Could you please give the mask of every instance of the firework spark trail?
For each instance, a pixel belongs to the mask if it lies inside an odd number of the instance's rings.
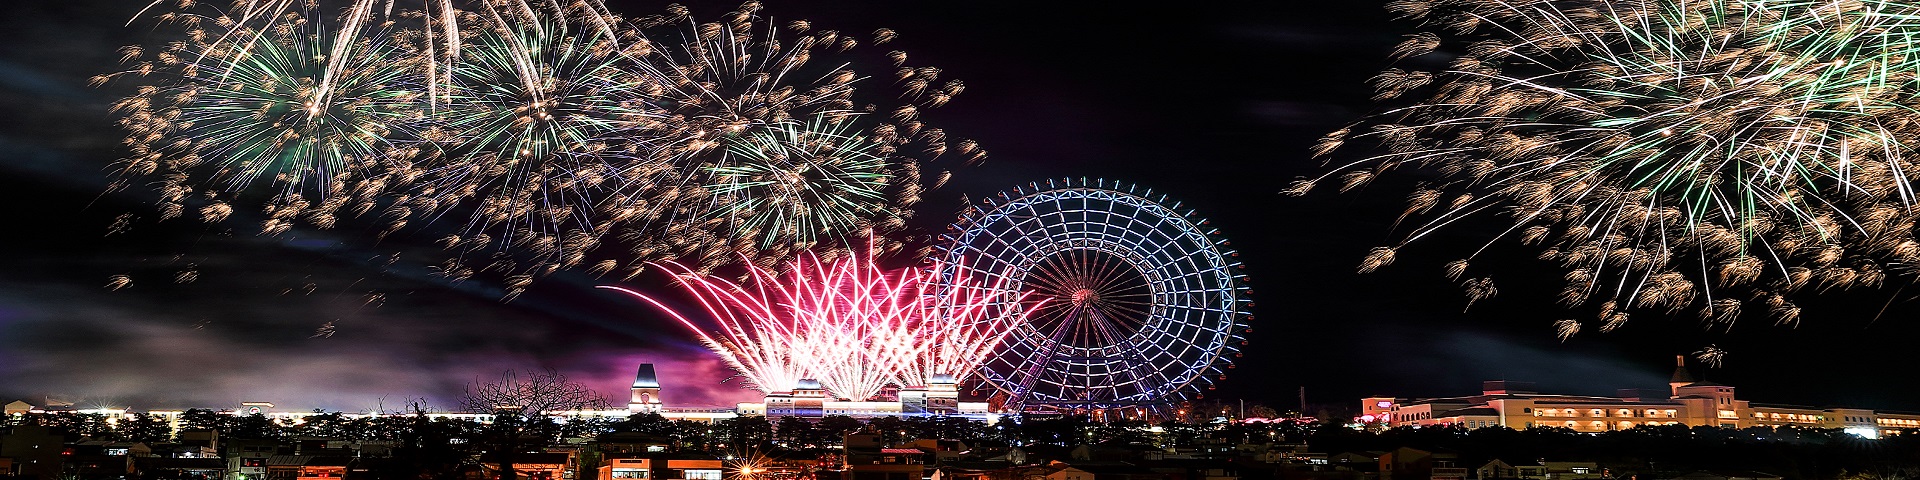
[[[518,243],[536,263],[564,269],[579,264],[605,233],[607,220],[598,215],[618,192],[628,170],[645,167],[651,161],[622,148],[623,137],[664,116],[649,100],[658,82],[624,67],[631,53],[598,29],[574,25],[564,18],[542,17],[468,38],[465,60],[451,67],[456,83],[445,93],[450,102],[434,120],[444,133],[441,152],[422,166],[424,190],[439,194],[421,208],[445,210],[462,206],[472,206],[464,235],[487,233],[501,241]]]
[[[890,174],[885,159],[874,152],[878,145],[848,130],[852,123],[818,116],[808,121],[787,120],[731,138],[725,150],[729,160],[711,168],[711,187],[717,201],[708,216],[733,220],[729,228],[745,232],[759,231],[758,246],[765,249],[788,242],[810,245],[827,236],[870,227],[867,219],[888,214],[892,205],[884,196]]]
[[[788,391],[802,378],[813,378],[838,397],[859,400],[870,398],[887,385],[920,386],[936,375],[950,375],[965,382],[1024,316],[988,317],[987,306],[1011,293],[998,288],[968,285],[949,292],[932,292],[934,269],[907,269],[886,273],[868,259],[846,257],[828,262],[804,253],[785,265],[785,274],[751,265],[746,285],[704,275],[686,266],[669,262],[660,264],[699,302],[712,326],[703,326],[648,295],[620,287],[605,286],[638,298],[671,316],[697,334],[701,341],[762,392]]]
[[[479,274],[500,278],[510,299],[538,277],[585,264],[594,275],[639,275],[652,260],[675,259],[708,271],[737,260],[770,266],[807,249],[831,257],[851,253],[853,232],[903,229],[924,189],[941,187],[949,172],[921,175],[934,159],[956,151],[968,164],[986,155],[972,140],[954,140],[925,122],[924,111],[944,105],[965,88],[933,67],[911,67],[903,51],[858,61],[856,45],[889,43],[898,33],[880,28],[868,43],[797,20],[778,28],[754,1],[705,24],[679,6],[629,21],[596,1],[510,0],[503,2],[234,0],[224,7],[180,1],[179,12],[162,12],[158,1],[135,17],[152,17],[178,40],[123,49],[129,69],[93,81],[136,80],[137,93],[114,105],[133,153],[118,164],[113,191],[136,183],[157,186],[161,222],[196,211],[206,223],[224,223],[236,211],[265,211],[261,235],[349,223],[387,235],[454,217],[466,224],[440,235],[449,255],[438,269],[455,281]],[[853,67],[891,63],[896,71],[872,76]],[[903,244],[883,239],[884,252],[897,252]]]
[[[939,68],[906,66],[904,52],[889,52],[886,61],[894,65],[892,106],[856,97],[861,90],[886,90],[886,79],[855,71],[857,39],[834,30],[814,30],[810,21],[790,21],[784,30],[760,16],[761,4],[749,1],[717,21],[699,22],[684,8],[670,7],[667,14],[636,19],[647,52],[635,67],[662,79],[672,118],[663,129],[674,134],[652,137],[639,143],[689,170],[663,176],[645,187],[679,207],[655,209],[621,237],[637,252],[673,251],[710,269],[748,250],[758,265],[773,265],[800,251],[830,248],[844,254],[860,231],[885,233],[903,229],[922,190],[939,186],[947,172],[922,178],[921,168],[952,149],[972,163],[986,153],[965,139],[951,145],[943,129],[927,127],[919,113],[943,105],[965,88],[957,79],[940,82]],[[889,29],[874,31],[873,45],[885,44],[897,35]],[[629,277],[645,265],[634,263]],[[888,241],[888,250],[902,246]]]
[[[1468,276],[1470,261],[1505,238],[1545,248],[1539,257],[1568,269],[1561,301],[1573,307],[1598,303],[1600,332],[1623,326],[1630,309],[1677,311],[1695,307],[1704,320],[1728,327],[1751,301],[1779,323],[1797,323],[1801,311],[1789,298],[1836,288],[1877,287],[1891,274],[1907,274],[1920,260],[1913,189],[1912,140],[1920,134],[1920,22],[1920,3],[1892,0],[1826,2],[1702,0],[1524,2],[1500,0],[1399,0],[1388,8],[1436,30],[1412,35],[1393,53],[1395,58],[1452,56],[1443,70],[1425,71],[1391,68],[1372,79],[1381,99],[1400,103],[1351,127],[1329,134],[1313,149],[1319,157],[1362,139],[1385,150],[1343,162],[1324,176],[1295,183],[1287,192],[1301,195],[1319,184],[1337,180],[1341,191],[1357,188],[1397,168],[1425,169],[1438,177],[1417,185],[1400,220],[1414,220],[1400,245],[1377,248],[1361,263],[1363,272],[1391,263],[1398,248],[1482,212],[1506,212],[1513,224],[1469,256],[1445,268],[1475,301],[1495,292],[1491,278]],[[1562,337],[1581,331],[1579,321],[1556,322]]]
[[[234,0],[226,7],[180,1],[178,11],[155,13],[164,2],[153,2],[137,16],[154,18],[179,40],[124,49],[128,70],[94,78],[99,84],[123,78],[139,81],[136,94],[115,104],[132,154],[116,166],[115,190],[142,183],[157,187],[163,221],[196,210],[207,223],[225,222],[238,208],[267,212],[259,232],[273,236],[303,225],[327,229],[354,218],[385,236],[455,216],[467,221],[442,239],[450,257],[437,268],[456,282],[480,273],[501,278],[511,299],[535,278],[585,264],[595,274],[639,275],[652,260],[678,260],[707,271],[738,260],[768,267],[806,249],[830,258],[852,252],[850,235],[903,229],[923,190],[942,186],[950,172],[921,173],[949,150],[968,163],[980,160],[986,151],[926,124],[923,113],[949,101],[965,88],[936,68],[907,66],[905,52],[890,51],[873,62],[855,61],[859,39],[800,20],[778,27],[751,1],[714,22],[698,22],[684,6],[627,21],[596,0],[421,1],[413,2]],[[892,74],[858,73],[855,64],[894,66]],[[891,42],[898,33],[879,28],[867,46]],[[897,251],[904,245],[883,240],[882,250]]]
[[[189,174],[206,165],[214,169],[210,181],[222,187],[204,192],[209,202],[200,210],[204,219],[219,222],[231,209],[216,199],[220,189],[240,192],[267,178],[281,186],[280,197],[300,197],[303,190],[319,192],[314,200],[331,206],[394,149],[388,138],[406,133],[408,121],[414,118],[412,82],[407,73],[410,60],[382,31],[328,33],[323,26],[291,13],[257,32],[243,32],[236,36],[255,39],[247,43],[205,44],[175,41],[130,72],[145,75],[159,69],[173,78],[170,82],[140,88],[135,95],[114,104],[133,154],[119,163],[118,171],[126,177],[152,177],[161,192],[162,219],[178,217],[198,188]],[[332,211],[296,212],[315,225],[332,225]],[[333,74],[331,91],[322,92],[320,79]],[[345,50],[351,58],[327,60],[333,52]],[[208,23],[201,17],[179,17],[188,24]],[[276,203],[300,203],[307,199],[279,198]],[[202,62],[188,62],[193,55],[202,57]],[[352,45],[335,44],[345,37]],[[141,53],[132,48],[129,58]]]

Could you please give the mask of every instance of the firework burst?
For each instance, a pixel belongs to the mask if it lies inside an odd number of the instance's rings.
[[[1314,150],[1324,156],[1355,140],[1382,148],[1289,189],[1297,194],[1332,180],[1348,191],[1400,167],[1420,169],[1434,176],[1416,187],[1400,220],[1412,227],[1399,245],[1377,249],[1362,263],[1363,272],[1391,262],[1398,248],[1478,213],[1505,213],[1513,223],[1487,245],[1506,240],[1544,247],[1539,257],[1566,267],[1565,305],[1597,305],[1599,331],[1621,327],[1632,309],[1699,312],[1703,319],[1728,326],[1754,303],[1780,323],[1797,323],[1801,310],[1789,299],[1797,293],[1880,285],[1892,270],[1920,262],[1920,244],[1915,243],[1911,140],[1920,134],[1915,88],[1920,68],[1920,3],[1893,1],[1802,2],[1763,0],[1521,2],[1500,0],[1401,0],[1388,7],[1435,30],[1411,35],[1393,54],[1398,58],[1442,59],[1447,65],[1434,71],[1392,68],[1373,79],[1381,100],[1401,102],[1362,123],[1330,134]],[[1468,274],[1477,252],[1446,267],[1476,301],[1492,294],[1492,280]],[[1584,321],[1557,322],[1562,337],[1579,331]]]
[[[744,233],[736,236],[758,239],[760,248],[771,248],[789,241],[802,248],[823,238],[870,227],[871,219],[886,215],[893,205],[885,197],[890,174],[886,160],[877,153],[878,143],[848,131],[852,121],[837,121],[820,116],[808,121],[785,121],[729,138],[725,153],[730,160],[712,168],[710,184],[706,187],[718,200],[709,215],[730,220],[727,228]]]
[[[301,198],[287,201],[325,202],[342,196],[353,179],[364,177],[395,149],[389,141],[418,116],[414,108],[416,79],[409,77],[408,58],[375,29],[350,35],[291,12],[257,31],[237,27],[223,32],[216,27],[224,22],[198,17],[176,17],[189,28],[187,40],[172,43],[118,75],[152,75],[160,81],[115,104],[134,155],[123,160],[118,171],[127,178],[143,178],[161,186],[163,217],[180,216],[185,201],[204,184],[225,191],[242,191],[264,180],[280,187],[279,194]],[[208,203],[201,216],[214,221],[226,218],[222,203]],[[220,43],[205,40],[213,36],[251,40]],[[137,58],[146,52],[130,48],[129,58]],[[329,60],[334,55],[347,55],[347,60]]]
[[[949,102],[964,86],[929,67],[909,67],[902,51],[858,60],[860,40],[798,20],[777,28],[751,1],[716,22],[700,23],[682,6],[628,22],[595,0],[427,1],[415,4],[372,1],[235,0],[225,8],[181,1],[181,11],[153,14],[182,39],[156,47],[127,47],[128,70],[95,80],[136,79],[136,94],[116,104],[133,154],[119,163],[116,189],[143,182],[159,189],[162,221],[195,212],[208,223],[265,212],[259,231],[272,236],[304,225],[326,229],[356,219],[383,238],[404,228],[431,229],[451,255],[437,267],[455,282],[477,274],[500,277],[510,299],[539,277],[586,264],[590,273],[638,275],[652,261],[677,260],[706,271],[738,260],[768,267],[806,249],[830,258],[851,253],[849,235],[902,229],[922,191],[945,183],[946,172],[922,176],[922,168],[951,149],[970,162],[986,152],[923,123],[923,112]],[[449,217],[467,219],[458,228],[423,228]],[[898,34],[880,28],[870,44],[885,44]],[[267,195],[246,195],[269,180],[280,189]],[[860,74],[855,67],[884,66],[880,75]],[[882,239],[881,251],[897,251],[902,245]]]
[[[581,24],[578,19],[538,17],[506,23],[492,31],[475,35],[464,42],[463,59],[450,67],[455,84],[446,89],[447,106],[439,107],[426,140],[436,147],[436,155],[422,165],[422,205],[471,210],[466,233],[469,241],[481,234],[500,244],[519,247],[537,269],[567,268],[581,263],[613,221],[602,213],[622,208],[617,203],[628,182],[644,182],[652,159],[631,147],[625,138],[651,131],[661,113],[648,102],[658,93],[658,82],[627,67],[636,44],[623,44],[592,25]]]
[[[949,139],[944,131],[927,125],[922,113],[945,104],[965,89],[961,81],[941,78],[940,68],[907,66],[904,51],[862,56],[861,40],[834,30],[817,30],[806,20],[787,22],[783,28],[762,17],[759,2],[748,2],[714,22],[697,22],[684,7],[635,20],[649,48],[639,66],[668,86],[660,104],[671,113],[663,133],[644,143],[683,169],[676,181],[653,185],[653,198],[675,206],[653,210],[665,218],[651,218],[622,235],[639,257],[662,258],[660,252],[697,261],[706,270],[739,257],[767,267],[803,250],[845,255],[865,230],[887,233],[903,228],[922,192],[943,185],[947,172],[922,176],[922,170],[951,150],[970,163],[986,155],[973,141]],[[898,36],[892,30],[875,30],[870,45],[885,44]],[[893,71],[875,76],[855,68],[892,65]],[[901,245],[882,239],[884,249],[893,250]]]
[[[980,287],[936,291],[931,277],[938,270],[910,269],[886,272],[866,258],[846,257],[828,263],[804,253],[786,265],[785,274],[752,265],[746,285],[708,276],[676,263],[662,264],[704,309],[707,321],[695,322],[650,296],[620,287],[605,287],[632,295],[670,315],[695,332],[703,342],[758,389],[767,392],[790,390],[800,379],[817,379],[826,390],[841,398],[866,400],[888,385],[917,386],[942,373],[964,382],[1024,317],[987,315],[988,306],[1009,291]]]

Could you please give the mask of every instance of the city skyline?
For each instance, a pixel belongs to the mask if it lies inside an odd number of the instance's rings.
[[[1340,404],[1390,386],[1411,396],[1439,396],[1484,379],[1531,380],[1550,390],[1597,394],[1663,385],[1665,359],[1715,345],[1730,351],[1725,367],[1704,373],[1742,387],[1743,395],[1791,403],[1920,410],[1920,395],[1869,367],[1903,362],[1899,349],[1916,334],[1915,305],[1899,287],[1838,294],[1812,302],[1798,328],[1741,322],[1728,334],[1709,332],[1688,313],[1667,318],[1645,314],[1622,331],[1557,340],[1551,322],[1571,315],[1550,300],[1559,273],[1512,251],[1482,261],[1507,266],[1501,295],[1472,306],[1439,273],[1451,254],[1476,244],[1465,234],[1443,234],[1434,245],[1406,249],[1394,266],[1364,276],[1353,271],[1368,249],[1390,237],[1396,194],[1281,196],[1287,183],[1320,168],[1307,154],[1314,139],[1372,110],[1367,82],[1411,25],[1366,2],[1306,8],[1235,1],[1169,11],[1143,6],[916,5],[772,2],[767,15],[856,31],[893,28],[902,48],[968,82],[968,92],[932,115],[952,134],[978,140],[993,153],[982,166],[957,170],[947,188],[931,191],[911,222],[921,234],[939,234],[964,195],[977,199],[1033,182],[1062,178],[1103,178],[1136,183],[1181,199],[1243,252],[1256,306],[1249,348],[1207,398],[1242,398],[1292,406],[1297,388],[1306,387],[1310,403]],[[16,32],[16,50],[0,54],[1,155],[7,156],[4,194],[19,215],[0,277],[0,396],[153,405],[263,400],[346,411],[422,397],[450,406],[463,385],[508,369],[555,369],[617,398],[636,363],[653,363],[687,378],[725,379],[731,372],[672,321],[595,286],[605,282],[574,271],[545,279],[512,302],[500,302],[501,286],[482,279],[456,283],[432,273],[430,238],[399,236],[375,242],[367,232],[299,230],[281,237],[227,236],[190,222],[154,225],[152,205],[134,193],[106,193],[106,165],[125,154],[105,108],[128,87],[88,88],[85,78],[115,69],[116,47],[148,40],[147,29],[121,26],[144,2],[90,0],[26,6],[1,24]],[[703,403],[725,405],[759,396],[732,383],[679,382]],[[121,213],[144,219],[126,235],[103,236]],[[657,275],[618,285],[664,291]],[[619,4],[622,13],[650,13],[665,4]],[[720,12],[732,2],[691,2],[696,11]],[[109,289],[111,275],[131,275],[130,288]],[[174,283],[182,271],[196,272],[192,283]]]

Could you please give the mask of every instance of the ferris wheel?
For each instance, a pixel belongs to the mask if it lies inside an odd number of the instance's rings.
[[[942,289],[999,287],[991,315],[1028,315],[983,365],[981,375],[1006,398],[1006,408],[1014,411],[1037,408],[1092,409],[1135,406],[1158,407],[1181,401],[1212,385],[1238,354],[1250,303],[1235,252],[1223,249],[1214,232],[1153,193],[1115,182],[1083,179],[1035,183],[968,209],[944,238],[940,257]]]

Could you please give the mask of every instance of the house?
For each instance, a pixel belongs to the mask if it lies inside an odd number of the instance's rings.
[[[1026,451],[1019,447],[1009,447],[1003,450],[996,449],[984,451],[978,450],[972,455],[975,461],[986,462],[1001,462],[1013,465],[1024,465],[1028,463],[1028,456]]]
[[[85,440],[68,445],[69,454],[74,455],[130,456],[139,457],[152,456],[152,449],[144,443],[112,442],[100,440]]]
[[[923,478],[925,469],[924,454],[920,449],[904,448],[883,448],[876,450],[863,449],[856,450],[849,446],[846,456],[846,468],[842,475],[843,480],[917,480]]]
[[[22,477],[51,478],[58,478],[62,468],[64,448],[64,438],[45,426],[29,425],[19,425],[6,430],[0,436],[0,458],[8,458],[10,465],[8,469],[0,472]]]
[[[307,459],[297,470],[296,480],[338,480],[345,477],[352,460],[348,457],[328,456],[316,456]]]
[[[561,480],[572,465],[572,456],[568,453],[522,453],[513,453],[510,459],[517,478],[532,480]],[[481,466],[489,478],[496,478],[502,476],[499,471],[501,464],[499,455],[484,455],[481,460]]]
[[[651,471],[651,460],[643,458],[615,458],[602,461],[595,479],[602,480],[649,479]]]
[[[1545,470],[1546,478],[1557,480],[1575,480],[1600,479],[1605,477],[1605,471],[1594,462],[1540,461]]]
[[[1541,479],[1546,478],[1547,468],[1538,462],[1531,462],[1519,461],[1511,463],[1501,459],[1493,459],[1474,470],[1477,478],[1490,480],[1497,479]]]
[[[144,476],[166,478],[198,478],[218,479],[226,477],[228,463],[223,460],[216,458],[136,457],[135,466]]]
[[[700,458],[684,457],[675,459],[666,459],[664,462],[665,472],[655,472],[660,474],[658,478],[678,478],[686,480],[722,480],[722,461],[716,458]]]
[[[108,478],[130,476],[135,473],[133,456],[124,455],[76,454],[66,456],[67,473],[74,477],[81,478]]]
[[[1343,452],[1327,456],[1327,464],[1332,465],[1336,471],[1347,471],[1376,472],[1379,468],[1379,459],[1387,453],[1382,451],[1367,451],[1363,452]]]
[[[908,443],[897,446],[903,448],[911,448],[920,450],[928,456],[922,458],[931,458],[934,464],[943,464],[947,462],[959,460],[963,453],[972,450],[966,443],[955,440],[916,439]]]
[[[1381,480],[1408,480],[1412,479],[1427,480],[1463,480],[1467,474],[1466,469],[1458,465],[1458,455],[1448,452],[1433,452],[1407,447],[1403,447],[1389,452],[1379,457],[1378,463]]]
[[[239,475],[249,479],[265,478],[278,480],[298,478],[307,462],[315,457],[304,455],[272,455],[263,459],[252,459],[243,462]],[[245,466],[249,464],[264,464],[265,477],[257,477],[248,472],[256,471],[254,467]]]

